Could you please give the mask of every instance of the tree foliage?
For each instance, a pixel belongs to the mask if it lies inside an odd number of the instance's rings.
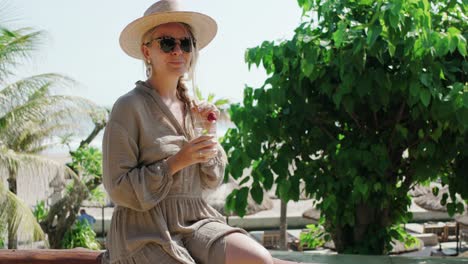
[[[96,234],[89,223],[85,219],[80,221],[76,221],[74,225],[66,232],[63,238],[62,244],[62,248],[68,249],[72,249],[78,247],[87,248],[93,250],[100,250],[101,247],[96,238]]]
[[[42,238],[43,234],[30,209],[26,207],[16,196],[16,180],[20,167],[24,173],[35,175],[47,173],[56,173],[56,169],[64,170],[66,174],[74,174],[69,168],[54,161],[41,156],[40,152],[55,145],[50,140],[54,137],[72,133],[82,133],[87,122],[102,123],[106,118],[107,113],[105,109],[82,97],[57,94],[58,89],[74,86],[76,82],[65,76],[53,73],[40,74],[9,83],[5,80],[15,80],[17,67],[22,66],[31,57],[41,42],[44,33],[29,28],[7,29],[0,20],[0,169],[7,173],[9,191],[0,192],[0,207],[3,211],[0,215],[0,227],[8,221],[9,247],[14,247],[16,234],[19,230],[26,234],[34,234],[33,238]]]
[[[466,47],[468,2],[464,0],[376,0],[340,0],[334,1],[312,0],[297,0],[303,11],[303,22],[296,30],[292,39],[279,42],[264,41],[260,46],[246,50],[247,65],[263,66],[269,76],[260,88],[245,87],[243,105],[237,104],[230,107],[231,118],[237,127],[227,132],[223,144],[230,158],[227,172],[239,180],[244,168],[251,167],[252,173],[241,180],[244,184],[252,177],[253,184],[232,192],[226,206],[242,215],[246,204],[247,193],[250,192],[256,201],[261,202],[263,192],[276,184],[276,193],[284,200],[298,200],[300,192],[299,183],[305,181],[305,192],[318,200],[317,206],[326,220],[325,227],[332,237],[339,252],[370,254],[381,254],[389,251],[392,238],[403,240],[405,235],[397,225],[410,220],[408,191],[415,184],[437,179],[449,185],[451,200],[447,195],[443,201],[451,214],[463,211],[463,206],[455,198],[456,193],[468,200],[468,99]]]

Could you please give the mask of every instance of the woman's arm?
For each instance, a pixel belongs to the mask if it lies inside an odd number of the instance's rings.
[[[113,121],[109,121],[104,132],[103,145],[103,180],[104,186],[112,199],[117,205],[130,208],[139,211],[145,211],[151,209],[165,197],[168,193],[172,184],[173,179],[169,172],[167,161],[163,159],[152,164],[146,165],[138,164],[139,147],[133,138],[129,136],[124,127]]]

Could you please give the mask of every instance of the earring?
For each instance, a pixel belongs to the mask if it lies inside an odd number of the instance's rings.
[[[152,68],[151,61],[149,60],[147,60],[146,69],[146,74],[147,78],[151,77],[152,75]]]

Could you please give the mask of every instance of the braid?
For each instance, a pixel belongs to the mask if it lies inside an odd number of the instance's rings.
[[[183,82],[182,82],[180,78],[177,85],[177,92],[176,94],[178,99],[182,101],[183,103],[189,107],[191,107],[191,101],[187,93],[188,90]]]
[[[192,114],[191,108],[192,106],[196,106],[195,102],[191,101],[187,92],[188,90],[185,85],[182,81],[182,78],[180,78],[177,85],[177,90],[176,94],[177,98],[183,102],[185,106],[188,110],[187,114],[190,116],[191,124],[190,126],[186,127],[186,129],[192,140],[195,136],[194,129],[193,130],[194,124],[194,118]]]

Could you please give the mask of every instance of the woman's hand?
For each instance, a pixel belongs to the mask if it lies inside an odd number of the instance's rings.
[[[186,167],[198,163],[203,163],[208,161],[213,158],[217,155],[216,145],[218,144],[213,136],[201,136],[194,139],[185,144],[180,150],[180,151],[173,156],[169,157],[166,161],[169,168],[169,174],[172,175]]]
[[[202,101],[193,107],[192,106],[192,111],[199,113],[202,117],[207,117],[208,114],[212,112],[214,112],[217,117],[219,116],[220,112],[217,107],[213,104],[204,101]]]

